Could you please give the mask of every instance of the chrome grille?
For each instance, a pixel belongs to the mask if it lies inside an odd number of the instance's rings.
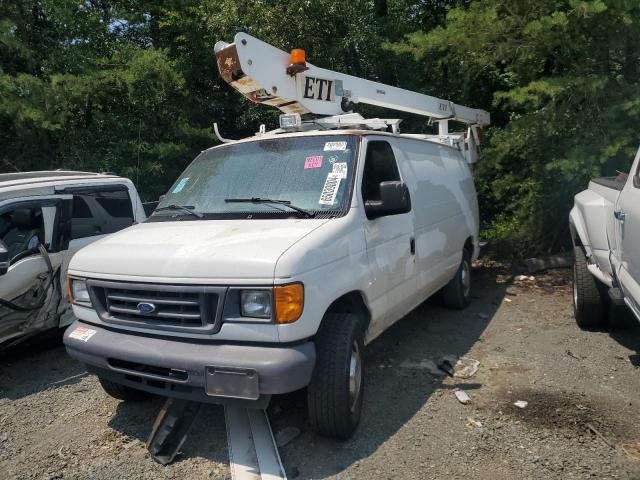
[[[173,292],[145,291],[121,289],[106,289],[106,309],[111,314],[129,320],[152,319],[164,322],[172,322],[178,325],[189,326],[203,326],[203,321],[201,311],[201,304],[207,300],[203,295],[192,292]],[[141,304],[152,305],[156,307],[152,313],[143,313],[137,307]]]
[[[166,331],[179,331],[195,333],[216,333],[220,328],[222,303],[226,289],[221,287],[145,284],[89,280],[87,282],[92,301],[101,319],[106,322],[132,327],[154,329]]]

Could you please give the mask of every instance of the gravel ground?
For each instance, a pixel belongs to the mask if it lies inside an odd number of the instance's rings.
[[[289,478],[305,478],[526,479],[640,478],[640,463],[625,453],[620,445],[640,442],[640,374],[640,328],[584,333],[575,326],[572,315],[568,271],[537,275],[535,280],[516,281],[499,269],[484,267],[477,270],[473,305],[463,312],[447,311],[434,301],[426,302],[369,346],[367,353],[366,391],[363,422],[351,441],[337,442],[314,436],[305,420],[303,393],[275,398],[269,410],[275,432],[301,432],[280,450]],[[165,468],[151,461],[143,445],[162,400],[125,404],[109,398],[79,364],[67,358],[60,344],[21,347],[0,357],[0,478],[15,479],[229,478],[223,410],[216,406],[204,406],[177,462]],[[464,356],[481,362],[476,375],[466,379],[431,374],[428,359],[437,361],[444,355]],[[472,399],[466,406],[458,402],[453,391],[463,388]],[[512,404],[520,399],[529,403],[523,410]]]

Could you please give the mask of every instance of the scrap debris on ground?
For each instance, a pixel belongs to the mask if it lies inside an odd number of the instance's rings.
[[[304,391],[274,399],[268,411],[289,478],[511,479],[640,479],[640,371],[640,329],[587,332],[577,329],[572,315],[569,271],[536,272],[534,279],[517,280],[512,272],[488,262],[475,270],[474,300],[467,311],[448,311],[435,300],[426,302],[374,342],[368,349],[363,423],[352,439],[342,443],[315,436],[306,422]],[[223,410],[215,406],[203,406],[181,453],[173,464],[164,467],[151,460],[144,444],[163,401],[158,399],[140,403],[120,403],[103,393],[95,378],[84,373],[82,366],[67,357],[62,346],[56,345],[25,347],[0,357],[0,471],[3,479],[90,479],[155,478],[230,479]]]

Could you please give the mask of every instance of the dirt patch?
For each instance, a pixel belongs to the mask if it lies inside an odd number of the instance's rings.
[[[600,431],[616,437],[623,438],[634,432],[634,428],[630,428],[623,415],[619,415],[619,411],[612,411],[610,400],[593,396],[589,397],[585,392],[578,393],[567,391],[545,391],[526,389],[519,389],[513,391],[505,392],[500,399],[500,413],[509,416],[534,428],[558,430],[577,435],[590,434],[588,425],[593,425]],[[513,404],[521,399],[527,402],[526,408],[520,408]]]

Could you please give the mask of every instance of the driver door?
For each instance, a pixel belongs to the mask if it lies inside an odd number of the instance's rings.
[[[2,239],[11,242],[13,246],[7,272],[0,279],[0,344],[57,326],[57,310],[61,297],[60,270],[64,257],[65,244],[68,240],[65,236],[63,221],[65,217],[65,210],[70,211],[71,195],[50,195],[52,196],[28,197],[6,200],[0,203],[0,216],[6,219]],[[11,215],[17,209],[32,212],[34,220],[31,231],[23,225],[17,226],[11,224]],[[15,247],[15,230],[19,228],[31,232],[36,232],[37,240]],[[46,251],[49,262],[42,254],[38,247],[33,248],[33,244],[42,244]]]
[[[416,289],[414,278],[415,270],[414,211],[405,213],[389,215],[373,219],[364,219],[364,229],[368,261],[372,275],[369,294],[372,313],[372,319],[368,334],[368,340],[373,339],[406,313],[413,306],[411,301]],[[362,205],[368,200],[379,200],[379,184],[383,181],[400,181],[405,177],[405,173],[397,161],[393,148],[387,137],[368,137],[365,145],[366,151],[361,186]]]
[[[640,149],[635,160],[628,180],[618,199],[615,212],[619,235],[619,257],[618,278],[628,304],[640,318]]]

